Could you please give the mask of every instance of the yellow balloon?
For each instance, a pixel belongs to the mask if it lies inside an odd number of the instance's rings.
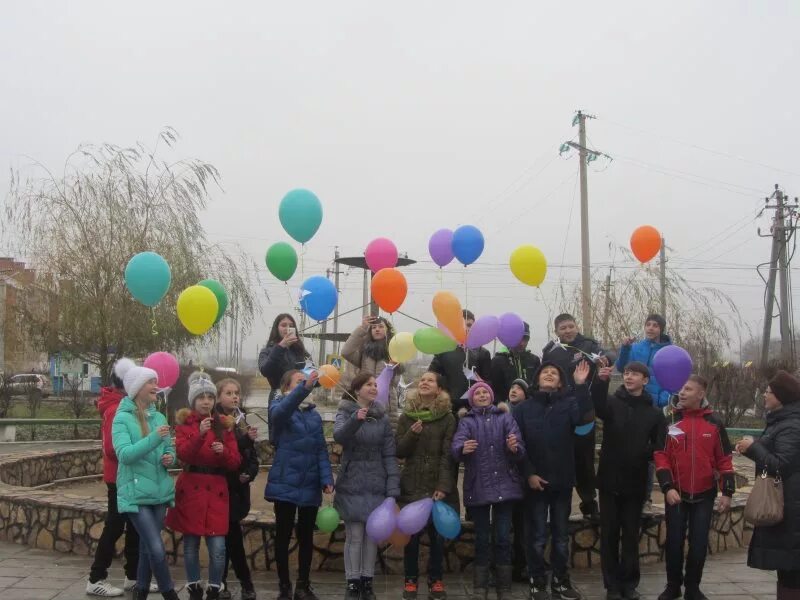
[[[181,293],[177,301],[177,312],[179,320],[188,331],[195,335],[203,335],[213,326],[217,316],[219,306],[216,296],[209,288],[199,285],[195,285],[187,288]]]
[[[393,361],[400,363],[408,362],[416,357],[417,351],[413,341],[413,334],[406,332],[397,333],[390,341],[388,349],[390,357]]]
[[[515,277],[525,284],[538,287],[545,279],[547,268],[546,260],[543,253],[537,247],[530,245],[521,245],[512,252],[509,263],[511,270]]]

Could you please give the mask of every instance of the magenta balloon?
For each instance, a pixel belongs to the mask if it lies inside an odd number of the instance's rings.
[[[652,371],[660,386],[672,393],[676,393],[681,389],[688,379],[692,372],[693,366],[692,360],[688,352],[679,346],[671,345],[661,348],[654,356],[652,362]]]
[[[179,378],[180,367],[177,358],[167,352],[161,352],[151,353],[144,361],[143,366],[154,370],[158,375],[158,385],[163,388],[173,387]]]
[[[524,323],[521,317],[515,313],[504,313],[499,318],[499,325],[497,337],[503,345],[510,349],[516,347],[521,341],[524,335]]]
[[[466,348],[471,349],[478,348],[492,341],[497,335],[499,327],[499,321],[497,317],[492,315],[486,315],[478,318],[470,329],[466,341]]]
[[[397,517],[397,528],[407,535],[414,535],[423,529],[427,523],[430,517],[433,504],[432,498],[423,498],[423,499],[413,502],[403,507]]]
[[[394,498],[388,498],[372,511],[367,520],[366,527],[367,535],[376,543],[380,544],[389,538],[395,530],[397,526],[397,521],[396,504]]]
[[[384,268],[393,268],[397,265],[398,259],[398,252],[394,243],[390,240],[386,238],[377,238],[368,243],[365,253],[365,259],[368,266],[374,274]]]
[[[440,229],[433,234],[430,239],[428,245],[429,253],[434,262],[440,267],[444,267],[452,261],[454,257],[452,246],[453,231],[448,229]]]

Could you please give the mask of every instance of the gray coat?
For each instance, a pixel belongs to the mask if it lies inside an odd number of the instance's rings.
[[[400,493],[400,474],[396,456],[395,441],[389,420],[381,406],[373,404],[368,411],[367,417],[363,422],[357,419],[358,403],[346,397],[340,402],[336,417],[333,438],[344,447],[337,479],[334,505],[344,522],[365,522],[373,510],[388,497],[398,497]]]

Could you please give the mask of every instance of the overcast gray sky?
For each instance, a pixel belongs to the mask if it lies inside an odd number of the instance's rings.
[[[466,271],[469,305],[477,314],[517,311],[533,324],[536,350],[546,341],[545,320],[556,282],[578,280],[579,269],[551,267],[541,293],[515,281],[506,265],[510,251],[522,242],[538,245],[553,264],[578,265],[580,257],[576,158],[558,159],[558,145],[578,134],[570,124],[576,108],[599,116],[588,125],[590,145],[616,158],[593,163],[589,181],[592,259],[600,265],[610,264],[609,242],[625,245],[634,227],[647,223],[660,227],[672,249],[671,266],[682,269],[691,281],[713,284],[732,296],[751,327],[760,331],[763,287],[753,267],[769,258],[769,242],[756,236],[755,212],[775,183],[800,196],[798,85],[800,3],[718,1],[657,3],[636,1],[558,3],[445,1],[372,2],[35,2],[5,1],[0,27],[4,71],[0,88],[0,165],[21,165],[28,154],[55,168],[80,142],[149,143],[164,124],[174,126],[183,137],[177,152],[213,162],[222,172],[224,192],[216,192],[203,220],[214,241],[239,243],[262,262],[270,243],[288,238],[277,221],[277,204],[288,189],[304,186],[318,193],[325,210],[322,228],[308,245],[303,275],[324,274],[337,244],[345,256],[359,254],[373,237],[386,236],[422,263],[407,272],[411,292],[402,311],[431,321],[430,299],[441,283],[427,253],[427,240],[434,230],[472,222],[487,237],[484,256]],[[266,303],[244,351],[252,357],[274,315],[288,308],[290,294],[264,271],[272,304]],[[343,277],[342,311],[360,305],[361,275],[355,271]],[[454,263],[444,271],[444,286],[464,297],[464,269]],[[399,316],[395,324],[413,332],[413,322]],[[342,322],[347,330],[356,324],[355,316]],[[0,184],[8,189],[7,167]]]

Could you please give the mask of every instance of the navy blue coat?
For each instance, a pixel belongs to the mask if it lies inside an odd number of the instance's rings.
[[[587,420],[582,417],[591,411],[591,400],[588,386],[584,384],[575,386],[575,392],[547,392],[536,390],[513,409],[513,415],[521,432],[526,449],[526,456],[520,465],[524,476],[538,475],[548,482],[546,488],[550,490],[570,490],[575,484],[574,428]]]
[[[274,436],[273,441],[277,448],[275,457],[269,473],[265,491],[265,500],[290,502],[298,506],[320,506],[322,497],[322,487],[333,484],[332,472],[326,442],[324,438],[322,420],[313,403],[301,404],[310,393],[302,382],[286,396],[276,397],[269,405],[269,426]]]

